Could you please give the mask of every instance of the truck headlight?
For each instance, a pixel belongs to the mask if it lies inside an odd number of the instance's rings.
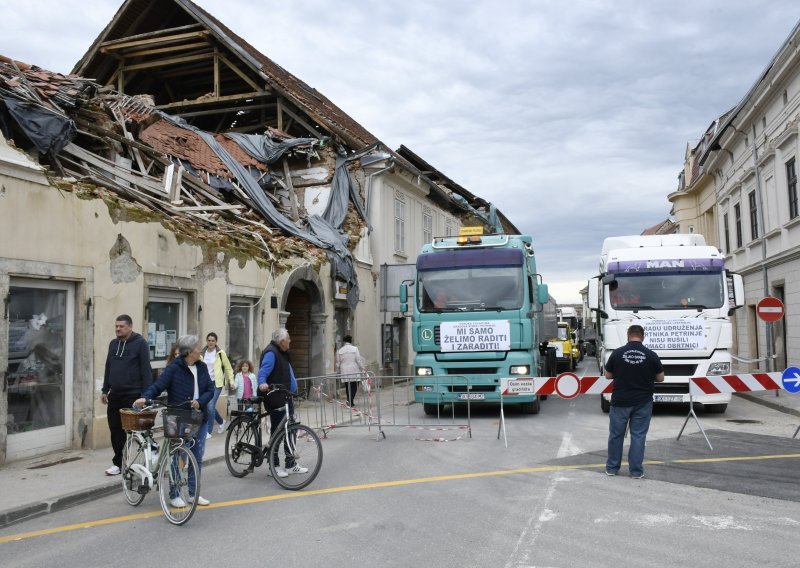
[[[417,385],[415,388],[416,391],[421,392],[429,391],[433,391],[433,386],[431,385]]]
[[[709,375],[725,375],[730,373],[730,362],[715,362],[710,364],[707,373]]]
[[[417,366],[416,371],[417,376],[431,376],[433,375],[432,368],[430,367],[418,367]]]
[[[527,375],[529,372],[529,365],[516,365],[510,367],[510,375]]]

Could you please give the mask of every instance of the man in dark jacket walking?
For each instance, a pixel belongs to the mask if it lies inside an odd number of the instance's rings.
[[[117,317],[115,323],[116,338],[110,342],[105,367],[101,398],[101,402],[107,405],[107,416],[113,452],[112,466],[105,471],[106,475],[116,475],[120,474],[122,452],[126,438],[126,434],[122,427],[119,409],[132,407],[133,403],[152,382],[152,373],[147,342],[142,336],[132,330],[132,318],[124,314]]]
[[[643,461],[644,457],[646,436],[649,429],[653,406],[654,383],[664,381],[663,367],[657,355],[643,345],[644,329],[639,325],[631,325],[627,331],[628,343],[612,352],[605,366],[605,377],[614,381],[609,416],[608,456],[606,466],[606,475],[615,476],[620,469],[625,431],[629,424],[630,442],[628,461],[630,476],[637,479],[644,477]]]

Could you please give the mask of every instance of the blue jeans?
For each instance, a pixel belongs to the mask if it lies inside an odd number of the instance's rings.
[[[201,476],[202,464],[206,440],[205,429],[201,426],[190,450],[195,458],[197,463],[197,472],[198,476]],[[196,495],[196,482],[194,474],[192,470],[190,470],[188,478],[188,486],[189,494],[192,496]],[[171,488],[170,493],[170,497],[173,498],[178,496],[178,490]],[[174,475],[177,475],[177,464],[173,462]]]
[[[630,444],[628,456],[628,462],[630,475],[635,476],[644,475],[643,464],[646,436],[649,429],[653,406],[653,402],[649,401],[636,406],[611,406],[609,414],[608,458],[606,464],[606,471],[614,473],[618,472],[621,466],[624,439],[626,428],[629,424],[630,436]]]
[[[221,387],[215,387],[214,395],[209,403],[207,408],[206,428],[201,428],[201,432],[207,432],[212,435],[215,419],[218,424],[223,424],[224,420],[222,416],[216,411],[216,405],[221,393],[222,389]]]

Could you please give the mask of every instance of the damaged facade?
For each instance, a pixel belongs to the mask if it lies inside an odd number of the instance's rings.
[[[261,54],[190,0],[127,0],[68,77],[0,56],[0,232],[0,294],[4,299],[4,315],[0,323],[0,365],[6,369],[0,417],[0,463],[66,448],[102,447],[109,445],[105,409],[97,400],[108,341],[114,337],[114,317],[125,312],[134,318],[134,329],[149,339],[153,369],[163,368],[170,345],[180,334],[217,332],[231,359],[256,359],[275,327],[286,326],[292,336],[292,361],[299,378],[333,373],[333,353],[344,335],[352,333],[372,370],[404,375],[411,354],[404,317],[391,309],[396,290],[382,285],[389,266],[412,264],[421,245],[434,236],[456,233],[463,223],[516,233],[509,221],[489,204],[457,185],[407,149],[390,150],[329,100]]]

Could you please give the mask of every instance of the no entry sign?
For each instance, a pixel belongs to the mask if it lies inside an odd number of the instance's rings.
[[[781,319],[784,314],[784,304],[777,298],[768,296],[759,301],[757,305],[757,314],[759,318],[766,322],[775,322]]]

